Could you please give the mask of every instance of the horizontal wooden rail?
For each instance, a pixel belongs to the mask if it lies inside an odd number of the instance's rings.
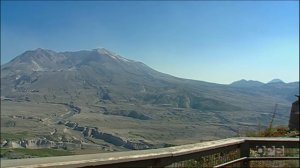
[[[240,163],[244,161],[248,161],[261,160],[300,160],[300,158],[298,157],[243,157],[241,158],[227,162],[213,167],[216,168],[224,168],[231,165],[238,163]]]
[[[255,160],[300,160],[300,158],[298,157],[248,157],[247,159],[248,161]]]
[[[223,168],[224,167],[225,168],[225,166],[228,166],[233,164],[242,162],[243,161],[247,160],[247,157],[243,157],[232,161],[227,162],[213,167],[216,168]]]
[[[266,142],[271,144],[280,142],[285,144],[292,144],[292,148],[299,148],[299,138],[230,138],[228,139],[223,139],[219,140],[200,143],[184,145],[172,147],[158,149],[154,149],[133,151],[119,152],[105,153],[94,154],[78,155],[68,156],[52,157],[36,158],[12,160],[1,160],[1,167],[13,167],[24,168],[31,167],[29,168],[42,167],[46,168],[54,167],[58,168],[79,167],[163,167],[169,165],[173,163],[178,162],[185,160],[194,159],[228,149],[238,149],[249,150],[249,148],[245,148],[243,147],[245,143],[249,144],[245,146],[252,146],[252,142]]]

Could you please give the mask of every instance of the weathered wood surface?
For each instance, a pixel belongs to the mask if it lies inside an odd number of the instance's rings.
[[[288,126],[290,130],[298,130],[299,132],[299,99],[300,99],[298,94],[297,98],[298,96],[298,100],[292,103],[292,107],[291,109],[289,121],[289,125]]]
[[[158,149],[154,149],[133,151],[119,152],[107,153],[91,154],[81,155],[65,156],[55,157],[33,158],[28,159],[6,160],[1,160],[1,167],[14,167],[23,168],[48,167],[46,168],[54,167],[58,168],[61,167],[65,168],[72,167],[80,167],[105,166],[112,167],[115,165],[123,165],[121,164],[127,165],[139,163],[138,167],[145,166],[154,166],[152,165],[144,165],[147,163],[153,164],[154,163],[163,161],[163,159],[172,160],[176,162],[176,158],[178,158],[192,154],[204,152],[209,150],[220,149],[230,146],[235,145],[239,145],[247,141],[256,141],[275,142],[279,141],[286,142],[299,142],[299,138],[230,138],[228,139],[223,139],[219,140],[200,143],[184,145],[172,147]]]

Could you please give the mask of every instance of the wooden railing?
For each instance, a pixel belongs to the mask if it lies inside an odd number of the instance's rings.
[[[107,167],[111,168],[116,167],[252,167],[267,166],[268,167],[277,166],[273,163],[293,167],[299,167],[299,138],[250,138],[232,138],[193,144],[172,147],[157,149],[120,152],[79,155],[57,157],[37,158],[10,160],[1,160],[1,167],[55,167],[59,168],[74,167]]]

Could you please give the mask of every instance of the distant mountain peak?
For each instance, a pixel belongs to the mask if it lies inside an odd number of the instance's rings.
[[[5,65],[4,66],[9,66],[11,71],[16,71],[22,73],[34,72],[39,71],[46,71],[58,69],[59,65],[65,58],[63,54],[56,52],[52,50],[41,48],[37,48],[35,49],[26,51],[21,54],[15,58]]]
[[[35,48],[37,49],[26,51],[28,52],[41,53],[57,53],[55,51],[47,49],[41,48]]]
[[[47,49],[39,48],[37,48],[32,51],[47,51]]]
[[[265,83],[263,83],[259,81],[251,80],[241,79],[241,80],[233,82],[230,84],[231,86],[240,87],[250,87],[261,86]]]
[[[51,50],[40,48],[36,48],[38,49],[30,50],[26,51],[14,59],[19,59],[23,61],[31,62],[32,60],[41,59],[42,57],[46,58],[47,57],[49,58],[56,54],[56,52]]]
[[[267,83],[286,83],[280,79],[276,79],[278,78],[274,79],[273,79]]]

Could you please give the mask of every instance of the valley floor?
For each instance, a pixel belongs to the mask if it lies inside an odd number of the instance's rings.
[[[32,149],[55,148],[58,150],[65,149],[67,154],[78,154],[104,152],[121,151],[142,149],[157,148],[186,144],[235,136],[237,136],[244,130],[255,129],[258,125],[256,120],[265,114],[251,112],[247,113],[243,112],[243,116],[239,115],[240,111],[225,112],[209,111],[202,112],[198,110],[178,108],[144,105],[138,107],[142,112],[137,112],[149,118],[137,118],[142,115],[132,115],[125,116],[115,112],[130,110],[129,106],[105,105],[81,106],[78,109],[76,105],[51,103],[18,102],[17,101],[1,101],[1,147],[6,149],[11,148],[19,148],[18,150]],[[266,120],[261,122],[268,122],[268,117]]]

